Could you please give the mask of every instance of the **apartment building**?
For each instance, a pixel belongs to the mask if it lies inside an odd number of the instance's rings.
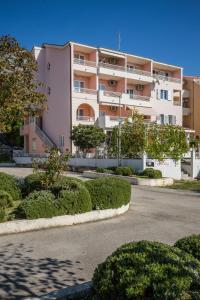
[[[191,76],[184,76],[183,83],[183,125],[184,127],[195,131],[195,136],[199,137],[200,139],[200,75],[199,77]]]
[[[38,79],[44,82],[44,91],[47,95],[48,105],[48,109],[42,112],[35,118],[30,117],[26,119],[20,133],[24,136],[25,153],[43,153],[46,147],[54,145],[58,146],[63,152],[66,148],[73,152],[75,151],[70,139],[72,127],[79,124],[96,124],[108,132],[121,121],[128,116],[130,116],[134,108],[144,115],[146,122],[156,122],[162,124],[168,123],[182,125],[182,68],[175,66],[155,61],[151,59],[108,49],[89,46],[72,42],[70,42],[62,46],[57,45],[45,44],[41,47],[33,47],[33,53],[38,63]]]

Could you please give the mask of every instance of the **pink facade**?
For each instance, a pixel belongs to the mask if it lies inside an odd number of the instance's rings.
[[[149,121],[161,123],[169,123],[182,125],[182,68],[154,61],[149,59],[107,49],[92,47],[70,42],[63,46],[45,44],[41,47],[33,47],[33,53],[38,63],[38,79],[44,82],[43,92],[45,92],[47,96],[48,109],[43,112],[40,117],[41,122],[33,124],[27,119],[25,124],[21,131],[24,136],[25,146],[25,151],[29,153],[43,153],[48,145],[55,145],[63,151],[67,149],[73,152],[75,151],[70,139],[71,131],[72,127],[79,124],[96,124],[101,127],[106,131],[110,131],[117,124],[112,120],[119,118],[119,100],[121,104],[121,117],[125,117],[131,115],[131,111],[136,108],[140,112],[145,115],[145,118]]]

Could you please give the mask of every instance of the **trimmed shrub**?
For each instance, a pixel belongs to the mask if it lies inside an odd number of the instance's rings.
[[[56,199],[56,205],[59,211],[59,214],[75,214],[87,212],[92,210],[92,204],[90,195],[84,184],[81,180],[75,178],[67,177],[63,177],[63,178],[54,184],[51,188],[52,193],[55,195]]]
[[[5,219],[5,212],[4,208],[0,208],[0,222],[3,222]]]
[[[149,178],[156,179],[162,178],[162,172],[159,170],[158,170],[151,168],[146,168],[145,170],[140,173],[140,175],[145,176]]]
[[[96,170],[97,173],[101,173],[114,174],[114,171],[113,170],[100,167],[99,166]]]
[[[97,209],[101,209],[118,208],[129,203],[131,194],[131,187],[130,183],[126,180],[118,178],[110,177],[103,177],[105,178],[100,178],[92,180],[86,181],[85,184],[90,193],[92,202],[92,207],[94,210]]]
[[[129,176],[133,175],[133,170],[132,168],[127,166],[128,167],[117,167],[115,171],[115,173],[116,175]]]
[[[167,300],[194,299],[199,299],[200,291],[200,262],[190,255],[177,248],[167,245],[161,243],[145,241],[139,242],[134,242],[124,245],[113,253],[106,261],[98,266],[94,273],[92,281],[94,292],[94,299],[109,300],[142,300],[146,299],[151,300],[158,300],[163,299]]]
[[[200,261],[200,234],[198,235],[194,235],[196,234],[192,235],[191,235],[178,240],[175,244],[174,246],[177,247],[182,250],[190,254],[194,257]]]
[[[28,219],[47,218],[52,217],[56,215],[55,198],[53,194],[49,191],[44,190],[42,191],[36,191],[29,194],[22,202],[19,206],[17,210],[17,216],[23,218]]]
[[[19,187],[14,177],[5,173],[1,172],[0,173],[0,190],[2,190],[8,192],[11,196],[14,201],[17,200],[21,199],[21,192]]]
[[[24,194],[27,195],[32,192],[34,191],[38,191],[44,189],[43,184],[42,184],[45,174],[46,173],[41,172],[39,173],[34,173],[29,175],[25,177],[24,182]]]
[[[0,208],[4,208],[3,209],[8,207],[12,207],[13,201],[12,196],[7,192],[3,190],[0,190]]]

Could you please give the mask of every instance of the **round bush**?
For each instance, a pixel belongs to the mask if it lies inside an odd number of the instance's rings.
[[[47,218],[52,217],[56,215],[55,198],[53,194],[49,191],[48,191],[42,190],[44,191],[36,191],[29,194],[22,202],[19,206],[17,210],[17,213],[18,217],[28,219]]]
[[[162,178],[162,172],[159,170],[158,170],[151,168],[146,168],[145,170],[140,173],[140,175],[145,176],[149,177],[147,178],[157,179]]]
[[[25,177],[24,182],[24,195],[28,195],[30,193],[34,191],[38,191],[44,189],[43,184],[43,182],[45,174],[41,172],[39,173],[34,173],[29,175]]]
[[[73,178],[67,177],[65,177],[60,180],[54,184],[51,188],[52,193],[55,195],[56,199],[56,205],[59,211],[59,214],[75,214],[87,212],[92,210],[92,205],[91,198],[89,192],[86,188],[82,181]]]
[[[13,201],[12,196],[7,192],[3,190],[0,190],[0,208],[4,208],[3,209],[8,207],[12,207]]]
[[[195,299],[199,299],[200,291],[200,262],[190,255],[177,248],[156,242],[140,241],[126,244],[120,248],[109,257],[108,257],[104,263],[98,266],[94,273],[93,279],[94,299],[109,300],[142,300],[146,299],[151,300],[159,300],[163,299],[168,300]]]
[[[126,180],[118,178],[110,177],[106,177],[104,178],[100,178],[93,180],[86,181],[85,184],[90,193],[91,198],[92,202],[92,208],[95,209],[101,209],[118,208],[129,203],[131,194],[131,187],[130,183]]]
[[[5,212],[4,208],[0,208],[0,222],[3,222],[5,219]]]
[[[192,255],[197,259],[200,260],[200,235],[191,235],[189,236],[188,236],[178,240],[175,244],[174,246],[177,247],[182,250]]]
[[[128,167],[117,167],[115,171],[115,174],[118,175],[126,176],[130,176],[134,173],[133,172],[132,168],[127,166]]]
[[[8,192],[11,196],[14,201],[21,199],[21,192],[16,180],[15,179],[13,176],[6,174],[2,172],[0,172],[0,190],[2,190]]]

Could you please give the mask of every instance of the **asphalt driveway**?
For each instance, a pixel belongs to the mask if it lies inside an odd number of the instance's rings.
[[[0,236],[0,299],[24,299],[45,294],[51,291],[90,280],[96,265],[101,262],[119,246],[126,242],[144,239],[160,241],[172,244],[179,238],[192,233],[200,233],[200,194],[182,192],[158,188],[136,187],[132,187],[132,199],[130,210],[122,216],[108,220],[69,227],[65,227],[19,234],[4,236]]]

